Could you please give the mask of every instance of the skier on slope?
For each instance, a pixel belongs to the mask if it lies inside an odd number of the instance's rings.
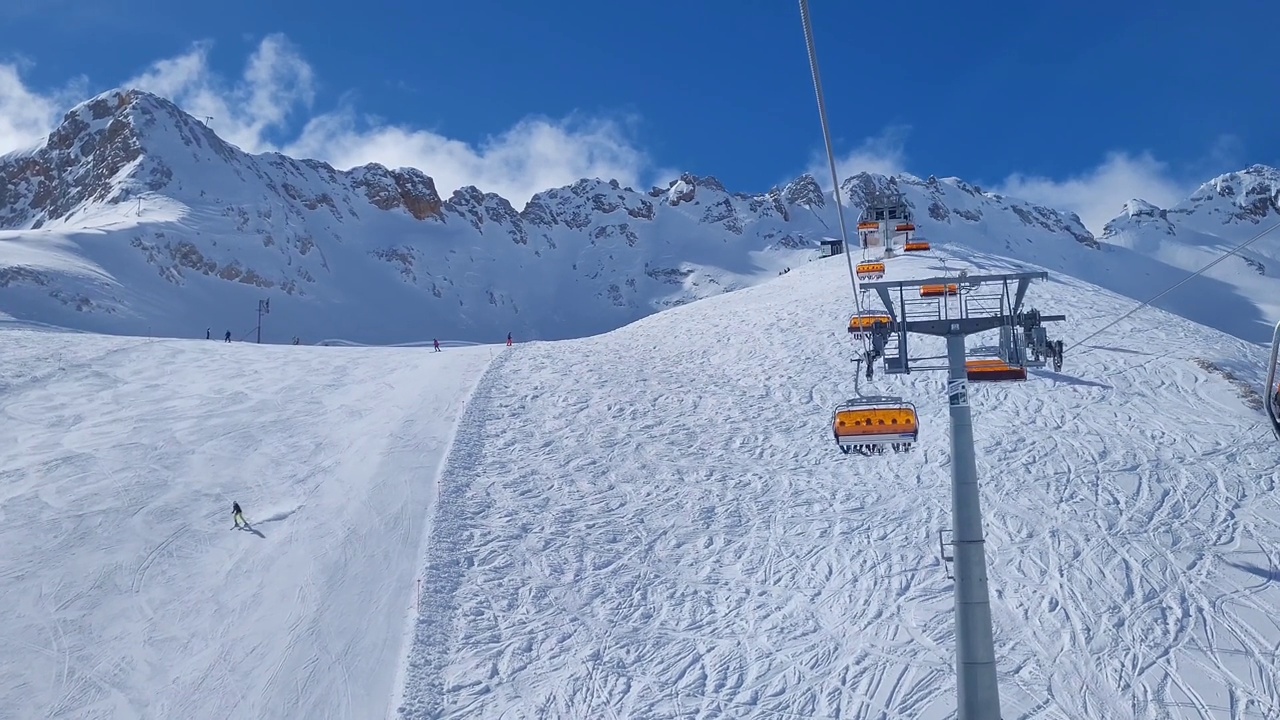
[[[233,519],[236,528],[248,528],[248,523],[243,516],[241,508],[237,502],[233,500]]]
[[[507,336],[506,344],[508,347],[512,346],[513,342],[512,334],[510,331]]]
[[[433,339],[434,351],[436,352],[440,352],[440,344],[438,340],[439,339]]]
[[[227,330],[224,336],[224,342],[229,343],[231,342],[231,334],[230,330]]]

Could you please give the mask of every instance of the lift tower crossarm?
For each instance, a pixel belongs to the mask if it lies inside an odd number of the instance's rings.
[[[897,289],[900,297],[903,289],[931,285],[958,285],[962,293],[967,288],[975,289],[979,286],[987,283],[1006,284],[1012,280],[1017,281],[1017,287],[1007,314],[1015,315],[1020,312],[1027,288],[1032,280],[1047,279],[1048,273],[1044,271],[990,275],[968,275],[961,278],[953,277],[935,277],[922,279],[862,282],[861,287],[865,290],[875,290],[894,321],[898,320],[890,290]],[[949,332],[931,332],[922,328],[911,327],[909,331],[935,335],[945,335]],[[999,325],[983,327],[970,332],[979,332],[997,327]],[[1006,314],[1002,313],[991,317],[1002,317]]]
[[[1065,316],[1047,316],[1033,310],[1023,312],[1022,307],[1030,282],[1049,278],[1046,271],[865,282],[862,288],[876,291],[893,322],[873,328],[875,346],[882,349],[886,373],[910,373],[912,360],[908,345],[909,332],[942,337],[946,343],[948,376],[946,390],[949,404],[953,533],[953,566],[956,624],[957,720],[1000,720],[1000,708],[985,552],[985,545],[971,413],[966,355],[966,336],[996,329],[1009,336],[1008,362],[1024,368],[1029,364],[1013,330],[1042,327],[1043,321],[1064,320]],[[954,295],[944,291],[939,300],[910,297],[905,291],[926,286],[956,287]]]

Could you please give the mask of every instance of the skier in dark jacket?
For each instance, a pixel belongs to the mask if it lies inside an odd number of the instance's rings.
[[[437,338],[433,340],[434,350],[436,352],[440,352],[440,344]]]
[[[243,516],[241,508],[237,502],[233,500],[233,519],[236,528],[248,527],[247,521]]]
[[[227,330],[224,337],[224,341],[227,343],[231,343],[231,331]]]

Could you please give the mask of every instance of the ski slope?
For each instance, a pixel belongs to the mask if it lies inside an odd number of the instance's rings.
[[[853,349],[845,330],[851,306],[846,264],[839,258],[799,267],[775,281],[661,313],[602,336],[518,346],[498,358],[463,415],[445,473],[427,553],[427,585],[398,705],[404,718],[954,718],[955,690],[952,586],[939,559],[937,531],[950,525],[949,442],[941,375],[879,376],[867,393],[902,394],[918,404],[923,434],[913,453],[869,458],[839,454],[828,427],[832,407],[853,393]],[[1029,382],[974,387],[973,402],[1004,719],[1280,717],[1280,506],[1275,497],[1279,448],[1239,382],[1261,386],[1263,349],[1157,310],[1142,310],[1078,349],[1070,346],[1135,304],[1067,277],[1034,284],[1026,306],[1070,317],[1049,330],[1069,345],[1063,374],[1035,370]],[[890,260],[888,278],[938,274],[938,257]]]
[[[446,349],[288,346],[110,337],[0,324],[0,443],[0,593],[8,610],[0,622],[0,718],[779,718],[954,718],[952,585],[938,558],[937,530],[949,525],[948,429],[939,374],[881,377],[863,392],[902,394],[918,403],[922,440],[910,455],[841,456],[827,426],[833,406],[853,393],[847,268],[839,258],[808,264],[765,284],[669,310],[605,335],[569,341]],[[1264,349],[1157,310],[1142,310],[1078,349],[1073,344],[1131,307],[1133,302],[1064,276],[1033,286],[1027,306],[1069,315],[1064,373],[1036,371],[1027,383],[974,388],[973,397],[1004,718],[1272,718],[1280,716],[1280,505],[1274,496],[1280,452],[1248,390],[1262,385]],[[998,272],[990,256],[941,255],[890,260],[888,278],[953,271],[975,263]],[[239,500],[259,534],[230,530],[231,500]]]
[[[8,326],[0,328],[0,413],[0,593],[5,609],[0,628],[0,718],[377,718],[388,713],[421,563],[422,544],[455,419],[496,348],[462,348],[439,353],[414,349],[319,348],[109,337]],[[256,532],[231,530],[231,501],[238,499]]]

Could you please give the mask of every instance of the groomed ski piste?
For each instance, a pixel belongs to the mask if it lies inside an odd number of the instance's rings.
[[[18,717],[507,718],[954,718],[955,690],[952,586],[939,557],[937,530],[950,527],[948,425],[941,373],[878,377],[862,392],[904,396],[920,411],[921,439],[910,454],[843,456],[830,436],[831,409],[854,393],[855,346],[844,329],[854,308],[844,258],[808,263],[773,281],[663,312],[604,335],[568,341],[462,348],[273,347],[4,329],[3,391],[0,592],[11,608],[0,624],[0,717]],[[1026,307],[1069,316],[1049,329],[1069,347],[1062,373],[1032,369],[1029,381],[971,388],[1004,718],[1272,718],[1280,716],[1280,505],[1274,495],[1280,451],[1251,392],[1261,391],[1266,350],[1155,309],[1143,309],[1078,347],[1072,345],[1133,307],[1134,302],[1056,273],[1031,287]],[[886,279],[1023,268],[953,249],[889,261]],[[239,499],[260,536],[230,529],[230,499]]]
[[[480,347],[449,350],[323,348],[102,336],[9,326],[0,329],[5,361],[0,367],[0,448],[0,599],[0,718],[376,718],[386,716],[404,646],[406,616],[415,605],[424,531],[431,520],[438,474],[452,439],[453,421],[497,348]],[[233,530],[231,501],[240,502],[253,531]]]

